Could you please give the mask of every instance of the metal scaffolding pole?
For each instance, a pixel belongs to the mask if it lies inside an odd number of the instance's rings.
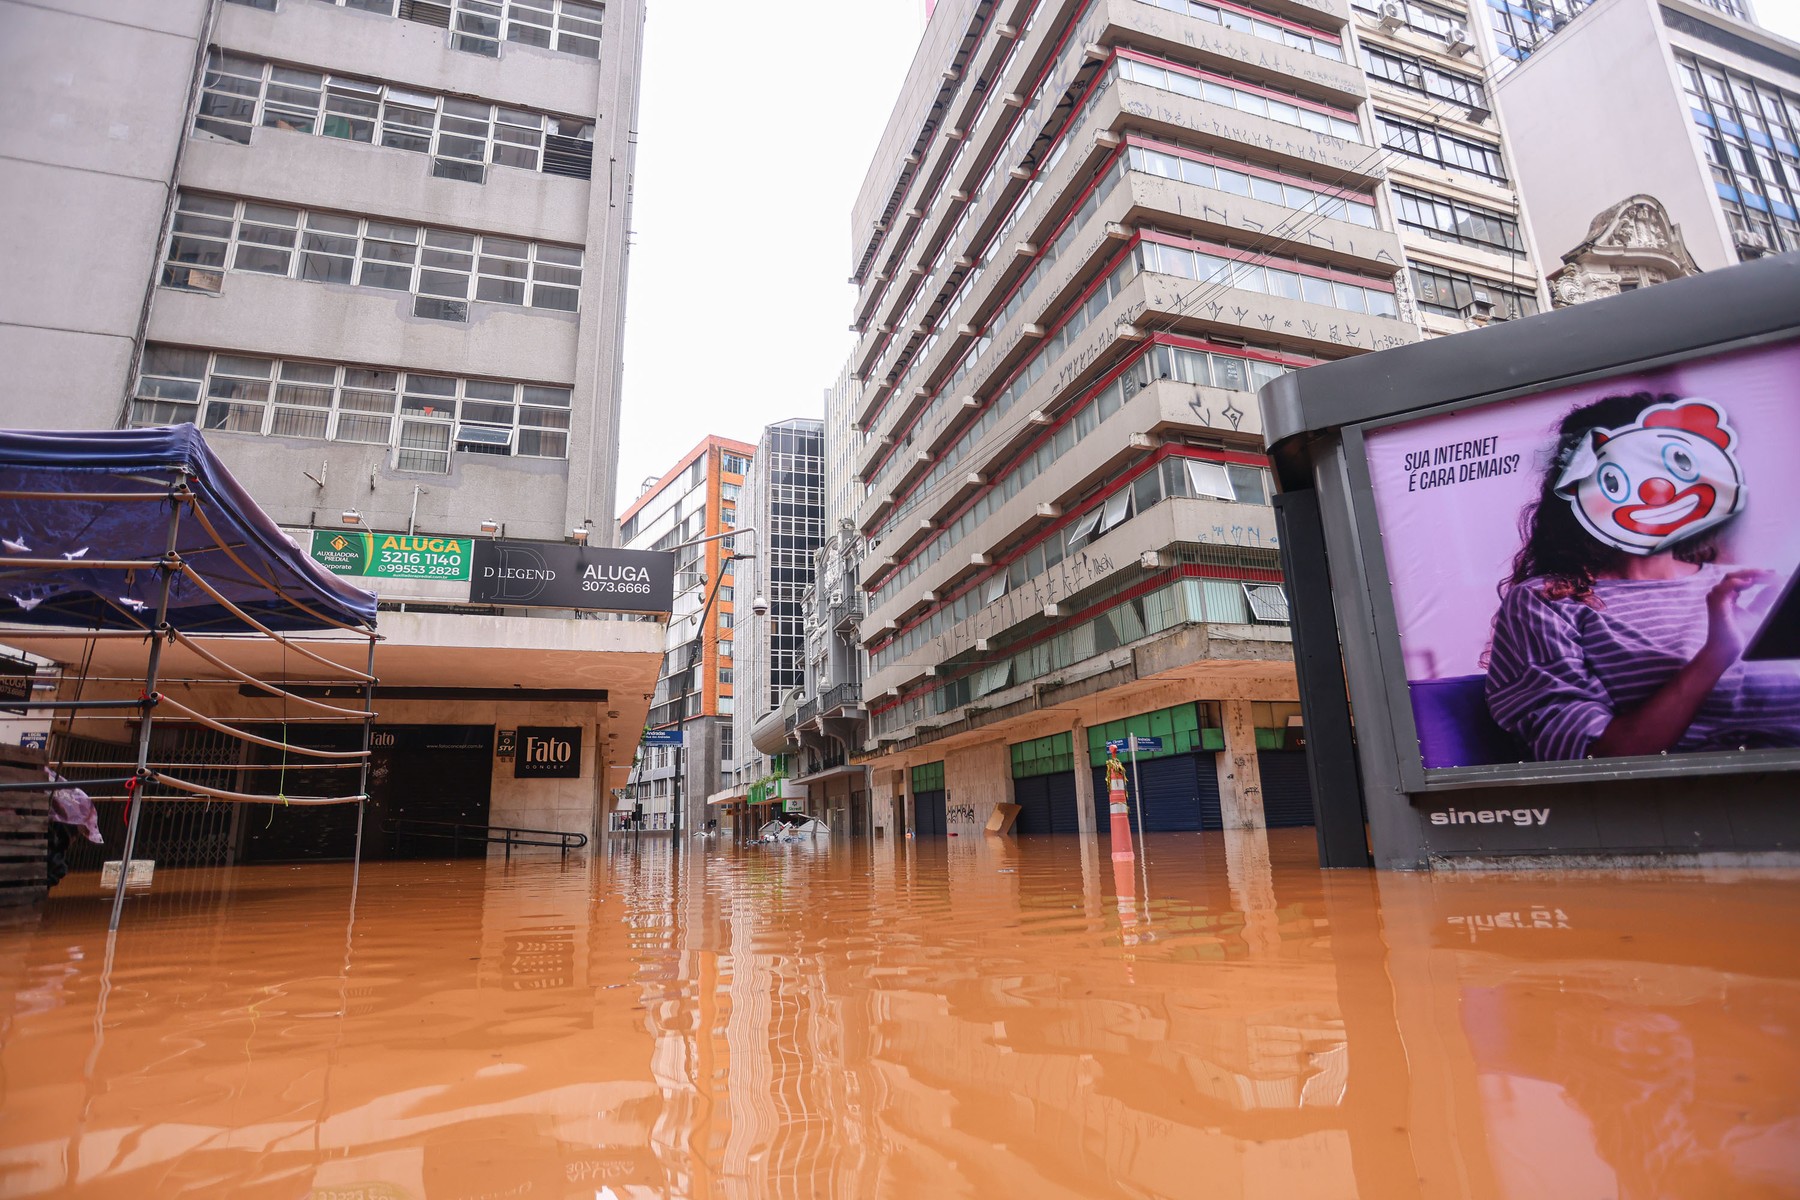
[[[146,668],[134,782],[128,786],[128,813],[126,833],[108,928],[110,933],[118,929],[145,797],[145,788],[151,774],[148,767],[161,653],[169,634],[167,617],[173,579],[181,565],[177,553],[181,508],[191,495],[186,488],[190,472],[182,467],[169,491],[170,515],[164,556],[158,565],[160,585]]]

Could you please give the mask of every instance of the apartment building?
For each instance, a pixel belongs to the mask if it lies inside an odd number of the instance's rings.
[[[1500,81],[1494,92],[1511,137],[1519,184],[1529,213],[1540,261],[1551,264],[1595,234],[1627,256],[1656,249],[1678,229],[1680,243],[1698,269],[1712,271],[1749,258],[1800,249],[1800,47],[1716,6],[1689,0],[1599,0]],[[1635,196],[1654,202],[1626,220],[1597,228],[1596,218]]]
[[[865,491],[854,526],[873,545],[861,563],[872,824],[926,835],[977,828],[997,802],[1021,803],[1021,832],[1094,829],[1094,778],[1112,738],[1158,734],[1163,749],[1139,755],[1147,828],[1177,829],[1310,821],[1284,596],[1254,389],[1286,371],[1419,338],[1404,278],[1404,251],[1379,198],[1388,156],[1342,1],[964,0],[938,5],[851,215],[859,426],[868,435],[856,467]]]
[[[796,418],[769,425],[761,433],[745,489],[746,526],[756,529],[755,537],[739,536],[740,549],[755,556],[741,566],[746,584],[762,612],[750,611],[740,631],[739,654],[742,685],[736,713],[736,743],[739,749],[733,804],[755,808],[806,794],[792,783],[795,768],[784,717],[798,705],[806,680],[805,597],[814,580],[815,556],[824,539],[826,438],[820,418]]]
[[[1500,74],[1504,74],[1512,64],[1524,61],[1590,6],[1594,0],[1525,0],[1521,3],[1510,3],[1505,0],[1487,0],[1487,36],[1492,38],[1495,63]],[[1744,22],[1755,22],[1754,7],[1746,0],[1692,0],[1695,4]]]
[[[674,609],[664,633],[663,658],[648,717],[650,728],[682,730],[683,746],[643,747],[629,785],[625,805],[643,812],[643,828],[672,829],[678,802],[686,801],[683,824],[694,829],[707,799],[735,767],[734,708],[737,694],[737,572],[732,531],[744,523],[744,488],[757,447],[718,436],[707,436],[661,476],[647,481],[640,495],[622,515],[618,539],[628,549],[677,550]]]
[[[591,614],[474,600],[468,565],[476,539],[610,545],[614,536],[620,360],[643,11],[639,0],[291,0],[0,0],[1,88],[14,119],[0,136],[11,280],[36,282],[0,294],[1,417],[8,426],[109,428],[194,422],[258,502],[318,557],[382,596],[384,722],[466,731],[448,740],[479,757],[485,769],[450,771],[453,786],[482,792],[474,809],[500,823],[589,831],[631,757],[664,646],[653,622],[572,620]],[[579,729],[582,774],[550,784],[516,780],[504,748],[515,724]],[[394,545],[443,569],[416,571],[356,559],[354,547]],[[396,735],[395,744],[448,745],[434,734]]]
[[[1491,96],[1493,53],[1479,29],[1481,0],[1472,0],[1475,10],[1454,0],[1351,0],[1357,59],[1366,74],[1384,179],[1379,192],[1400,239],[1407,268],[1401,279],[1401,304],[1428,337],[1460,332],[1491,320],[1519,319],[1547,307],[1506,145]]]

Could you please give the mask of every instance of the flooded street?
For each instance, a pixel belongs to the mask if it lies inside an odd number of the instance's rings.
[[[0,1196],[212,1196],[374,1200],[527,1197],[798,1197],[1635,1198],[1800,1196],[1800,876],[1770,872],[1550,873],[1456,878],[1317,871],[1311,830],[1152,836],[1134,871],[1116,871],[1105,841],[969,839],[696,849],[677,868],[663,840],[582,858],[365,865],[352,911],[349,866],[318,865],[159,873],[153,893],[131,902],[109,962],[105,900],[91,875],[65,881],[38,922],[0,931]]]

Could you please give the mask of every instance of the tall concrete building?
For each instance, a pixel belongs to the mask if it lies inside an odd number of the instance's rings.
[[[496,822],[589,830],[623,775],[653,686],[662,633],[648,622],[570,620],[574,613],[470,603],[469,539],[609,543],[614,539],[620,358],[644,3],[640,0],[112,0],[0,0],[0,91],[11,119],[0,137],[0,205],[12,285],[0,291],[0,418],[9,426],[103,428],[194,422],[258,502],[306,546],[314,532],[437,540],[463,556],[460,576],[349,570],[383,598],[384,684],[446,690],[382,703],[383,720],[488,729],[456,745],[488,747]],[[584,728],[582,776],[550,785],[516,782],[496,751],[514,723]]]
[[[1713,6],[1692,0],[1599,0],[1500,81],[1496,90],[1541,261],[1550,263],[1590,240],[1612,249],[1625,260],[1666,249],[1675,232],[1684,252],[1700,270],[1715,270],[1748,258],[1800,249],[1800,46]],[[1596,220],[1633,198],[1641,201],[1612,221]]]
[[[854,421],[868,436],[856,467],[866,492],[853,521],[873,546],[861,564],[872,823],[927,834],[976,828],[1000,801],[1022,804],[1021,831],[1094,829],[1094,778],[1109,739],[1131,733],[1163,737],[1140,764],[1151,829],[1310,821],[1286,611],[1254,389],[1287,370],[1419,338],[1403,275],[1404,251],[1379,198],[1387,154],[1343,1],[960,0],[938,4],[853,209],[851,258],[859,338],[850,366],[862,385]]]
[[[1380,200],[1400,237],[1406,265],[1400,302],[1427,337],[1456,333],[1487,322],[1530,316],[1542,308],[1541,273],[1535,264],[1509,152],[1490,96],[1493,50],[1480,32],[1482,0],[1351,0],[1357,60],[1366,72],[1380,154]]]
[[[738,581],[730,531],[745,523],[743,491],[756,446],[716,436],[707,436],[658,479],[651,480],[622,516],[619,541],[628,549],[677,550],[674,610],[665,633],[664,656],[648,719],[651,728],[680,728],[685,739],[682,748],[644,748],[629,787],[629,804],[642,807],[648,829],[670,829],[678,795],[689,801],[687,827],[735,766],[733,718],[738,667],[735,653]]]
[[[767,607],[764,613],[750,612],[738,629],[739,690],[735,713],[737,758],[736,785],[742,796],[733,803],[771,803],[797,791],[776,781],[793,778],[784,714],[798,704],[806,679],[805,596],[814,579],[815,556],[825,537],[825,434],[819,418],[795,418],[766,426],[759,440],[744,491],[744,525],[758,532],[736,538],[744,552],[755,556],[739,568],[748,595]]]

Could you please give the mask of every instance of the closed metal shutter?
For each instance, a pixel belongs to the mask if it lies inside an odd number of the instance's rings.
[[[914,827],[916,836],[947,836],[946,793],[943,789],[934,791],[914,793],[915,819]]]
[[[1304,751],[1258,751],[1258,764],[1261,777],[1265,823],[1272,828],[1311,826],[1315,824],[1315,815]]]
[[[1146,833],[1222,829],[1215,753],[1204,752],[1138,761],[1138,774],[1144,800],[1143,812],[1132,815],[1132,826],[1135,833],[1140,815],[1144,818],[1142,827]],[[1110,835],[1110,820],[1104,767],[1093,767],[1097,828],[1102,835]],[[1128,782],[1130,778],[1130,760],[1122,759],[1126,764]]]
[[[1075,777],[1071,771],[1014,780],[1014,801],[1022,807],[1014,832],[1021,834],[1066,834],[1079,832]]]

